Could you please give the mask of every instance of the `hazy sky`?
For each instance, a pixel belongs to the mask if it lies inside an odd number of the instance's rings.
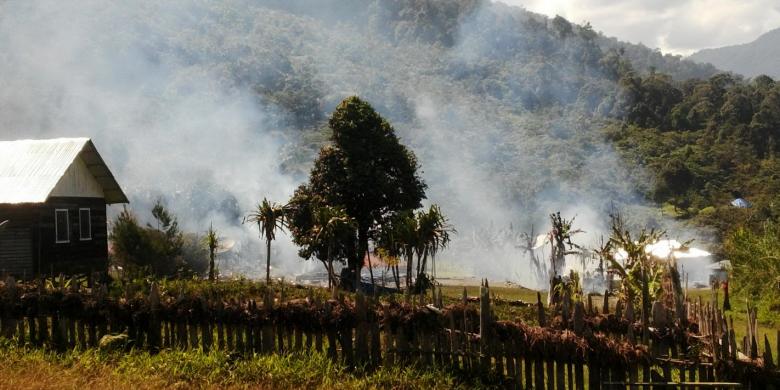
[[[750,42],[765,32],[780,27],[780,1],[775,0],[573,0],[497,0],[508,4],[522,6],[531,11],[551,16],[560,15],[573,22],[580,23],[589,21],[596,30],[623,40],[646,45],[667,52],[686,55],[700,49]]]

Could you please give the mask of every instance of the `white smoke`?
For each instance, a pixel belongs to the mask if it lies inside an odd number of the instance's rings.
[[[273,131],[265,122],[273,108],[260,106],[250,90],[233,84],[223,63],[211,59],[199,60],[196,53],[181,53],[187,40],[199,38],[198,6],[186,2],[123,2],[82,1],[78,2],[4,2],[0,19],[0,132],[2,139],[87,136],[92,138],[130,199],[132,208],[148,220],[151,203],[160,196],[177,216],[184,230],[202,232],[213,222],[222,235],[247,245],[257,241],[256,226],[240,225],[240,217],[265,196],[281,202],[291,195],[297,181],[279,171],[281,147],[291,141],[283,133]],[[280,234],[282,256],[293,257],[296,251]]]
[[[304,179],[314,152],[300,150],[306,134],[285,123],[287,110],[261,98],[253,88],[259,83],[286,93],[284,82],[319,85],[322,95],[315,98],[322,114],[332,111],[340,100],[353,93],[365,98],[394,123],[401,140],[417,153],[429,189],[428,202],[441,204],[459,232],[451,248],[437,259],[440,265],[452,264],[463,273],[538,286],[518,241],[520,232],[549,229],[548,214],[560,210],[567,219],[577,215],[576,226],[587,232],[586,242],[606,231],[606,211],[612,201],[642,207],[635,188],[648,181],[643,172],[626,172],[611,147],[576,119],[564,116],[554,108],[542,115],[559,119],[549,122],[524,109],[510,106],[487,93],[481,95],[444,76],[450,68],[482,69],[484,59],[497,51],[482,38],[489,36],[499,42],[503,30],[492,31],[490,7],[507,7],[486,3],[481,11],[463,20],[453,47],[421,43],[395,44],[392,37],[363,25],[288,14],[260,1],[227,0],[219,3],[194,0],[109,2],[88,0],[76,2],[37,1],[0,3],[0,139],[79,136],[91,137],[128,195],[135,210],[145,216],[153,200],[162,196],[187,230],[203,232],[212,221],[218,230],[241,243],[242,263],[229,266],[250,276],[259,275],[262,250],[255,227],[239,223],[262,197],[283,203]],[[284,233],[274,242],[279,273],[298,273],[306,266]],[[496,81],[495,88],[508,88],[507,94],[523,94],[517,84],[530,70],[521,69]],[[554,97],[570,93],[555,86],[538,85]],[[305,8],[308,15],[318,15],[318,3],[313,0]],[[292,158],[300,167],[296,170],[284,169],[283,163]]]

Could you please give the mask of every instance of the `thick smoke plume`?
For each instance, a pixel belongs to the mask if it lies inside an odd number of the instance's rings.
[[[518,42],[514,25],[548,22],[499,4],[475,1],[446,23],[447,29],[421,32],[393,19],[392,2],[376,1],[373,5],[333,8],[333,2],[224,1],[218,3],[192,0],[103,2],[86,0],[77,2],[0,2],[0,139],[91,136],[131,199],[131,207],[145,217],[153,201],[162,196],[187,230],[203,232],[211,221],[224,235],[239,241],[241,263],[227,266],[250,276],[258,275],[262,248],[254,226],[241,225],[241,218],[263,197],[284,202],[305,176],[322,137],[323,118],[345,97],[355,93],[367,99],[394,124],[402,140],[417,153],[429,188],[429,202],[441,204],[459,232],[454,245],[436,262],[450,272],[537,285],[519,241],[519,233],[549,229],[548,213],[560,210],[569,217],[576,215],[586,245],[606,231],[606,213],[613,204],[646,211],[636,189],[649,186],[645,173],[625,171],[612,149],[581,120],[557,106],[539,114],[513,104],[526,98],[529,85],[535,82],[534,94],[566,102],[576,98],[568,88],[526,80],[531,75],[550,71],[540,63],[499,75],[489,72],[498,63],[517,61],[532,48],[514,47],[505,51],[500,42]],[[285,235],[278,235],[277,273],[301,273],[305,265]],[[597,71],[572,67],[571,71],[589,75]],[[479,78],[486,73],[493,85]]]

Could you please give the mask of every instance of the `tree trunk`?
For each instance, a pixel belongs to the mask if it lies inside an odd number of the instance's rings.
[[[209,281],[214,281],[215,279],[215,256],[214,249],[210,249],[209,268]]]
[[[432,280],[435,280],[436,278],[436,267],[435,260],[435,256],[432,252],[431,256],[432,266]]]
[[[363,255],[367,252],[368,248],[368,227],[359,227],[358,236],[358,249],[353,264],[350,266],[355,273],[355,291],[359,291],[361,284],[361,271],[363,264]]]
[[[326,270],[328,274],[328,285],[329,291],[332,290],[333,286],[335,282],[333,273],[332,262],[333,262],[332,257],[333,240],[330,240],[328,247],[327,259],[327,263],[325,264]]]
[[[333,261],[329,260],[328,266],[329,278],[329,290],[334,291],[337,287],[334,270],[333,267]]]
[[[400,275],[398,262],[396,262],[396,264],[392,266],[393,273],[394,279],[396,286],[397,289],[400,290]]]
[[[642,325],[643,329],[642,340],[645,345],[647,345],[649,338],[649,329],[648,331],[649,323],[650,301],[649,287],[649,283],[646,268],[644,262],[641,266],[641,274],[642,292],[641,290],[642,298]]]
[[[365,253],[368,260],[368,264],[370,275],[372,287],[373,290],[376,291],[376,287],[374,278],[373,273],[373,268],[372,261],[370,255],[370,253],[367,248]]]
[[[266,273],[266,281],[267,285],[270,285],[270,268],[271,248],[271,240],[267,239],[267,252]]]
[[[419,278],[421,271],[421,265],[422,257],[422,253],[418,251],[416,251],[417,257],[416,277],[417,278]]]
[[[422,264],[418,273],[418,278],[424,274],[426,270],[427,266],[428,250],[427,246],[423,252]]]
[[[331,270],[329,264],[329,259],[325,259],[327,260],[320,260],[323,264],[323,265],[326,270],[328,278],[328,287],[329,291],[331,289],[331,285],[332,279]]]
[[[406,279],[406,287],[407,289],[411,288],[412,282],[413,263],[414,261],[413,249],[409,248],[406,251],[407,270]]]

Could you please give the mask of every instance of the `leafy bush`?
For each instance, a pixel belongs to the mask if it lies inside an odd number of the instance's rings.
[[[746,299],[755,304],[759,310],[759,317],[766,319],[776,320],[780,315],[780,223],[772,221],[766,221],[761,228],[754,230],[742,227],[733,232],[727,239],[724,246],[726,253],[732,264],[732,283],[733,289],[742,299]]]
[[[112,265],[121,267],[123,276],[130,278],[141,277],[151,275],[162,277],[204,275],[208,269],[208,253],[204,249],[197,235],[189,233],[185,234],[180,231],[176,217],[169,213],[159,200],[151,211],[157,222],[155,226],[142,226],[133,212],[125,208],[111,225],[110,238],[112,247],[111,260]]]

